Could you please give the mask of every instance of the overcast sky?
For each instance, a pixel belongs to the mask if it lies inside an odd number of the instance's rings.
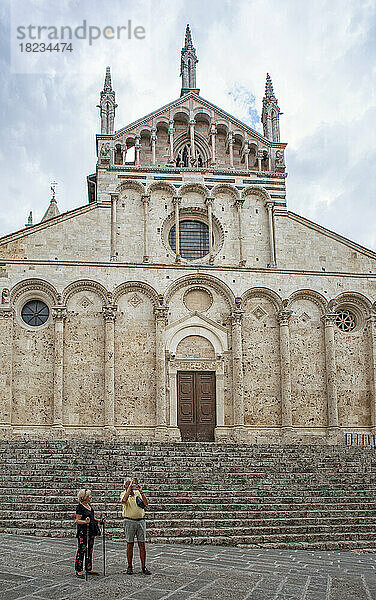
[[[0,185],[1,193],[0,236],[24,226],[30,209],[38,222],[49,204],[51,181],[58,181],[57,200],[61,212],[87,203],[86,176],[95,171],[95,134],[99,131],[98,102],[106,67],[110,65],[118,106],[115,124],[116,130],[178,97],[180,93],[179,67],[186,23],[190,23],[198,58],[198,84],[202,96],[259,130],[266,71],[270,73],[281,110],[281,140],[287,142],[288,208],[376,251],[376,200],[375,195],[376,135],[375,69],[376,27],[376,4],[374,0],[179,0],[13,0],[11,12],[8,2],[2,0],[0,46],[1,50],[0,81],[1,110]],[[130,39],[122,34],[121,40],[72,40],[73,51],[65,54],[55,52],[37,56],[19,50],[16,27],[30,24],[79,26],[84,21],[98,27],[127,25],[130,18],[133,27],[145,27],[145,39]]]

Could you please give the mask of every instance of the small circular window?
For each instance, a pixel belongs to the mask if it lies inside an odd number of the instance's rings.
[[[337,310],[336,323],[337,327],[342,331],[347,332],[351,332],[356,328],[357,322],[356,316],[349,310]]]
[[[49,314],[49,309],[47,305],[43,302],[39,300],[31,300],[26,303],[23,307],[21,312],[21,316],[23,320],[27,325],[32,326],[39,326],[44,324],[48,320]]]
[[[176,245],[176,228],[174,224],[170,230],[168,238],[169,244],[173,251],[180,254],[182,258],[189,260],[195,260],[203,257],[209,253],[209,232],[208,225],[200,221],[194,220],[182,220],[179,224],[179,247],[180,252],[177,252]]]

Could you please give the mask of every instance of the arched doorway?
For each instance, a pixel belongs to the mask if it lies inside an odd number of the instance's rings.
[[[223,354],[227,347],[227,336],[226,329],[194,313],[189,317],[168,327],[166,333],[166,347],[168,360],[170,418],[170,425],[179,427],[181,435],[183,441],[213,441],[215,437],[215,429],[224,425],[224,367]]]

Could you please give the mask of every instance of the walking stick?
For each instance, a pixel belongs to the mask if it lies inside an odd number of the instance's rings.
[[[86,527],[86,536],[85,555],[85,576],[86,582],[88,579],[88,538],[88,534],[89,524],[87,524]]]
[[[101,514],[102,526],[102,536],[103,558],[103,575],[106,576],[106,556],[105,537],[105,520],[102,520],[102,516]]]

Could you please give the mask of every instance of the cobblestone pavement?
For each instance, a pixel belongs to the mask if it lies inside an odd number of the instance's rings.
[[[87,600],[120,600],[124,599],[161,600],[363,600],[376,600],[376,554],[351,552],[260,549],[247,549],[212,546],[194,546],[159,544],[147,544],[148,564],[153,576],[142,576],[136,547],[135,573],[132,577],[125,574],[125,543],[107,542],[107,576],[91,577],[88,582],[75,578],[73,564],[76,545],[76,539],[37,538],[32,536],[13,536],[0,534],[0,596],[2,600],[30,599],[57,600],[83,598]],[[102,571],[102,542],[97,537],[94,558],[94,568]]]

